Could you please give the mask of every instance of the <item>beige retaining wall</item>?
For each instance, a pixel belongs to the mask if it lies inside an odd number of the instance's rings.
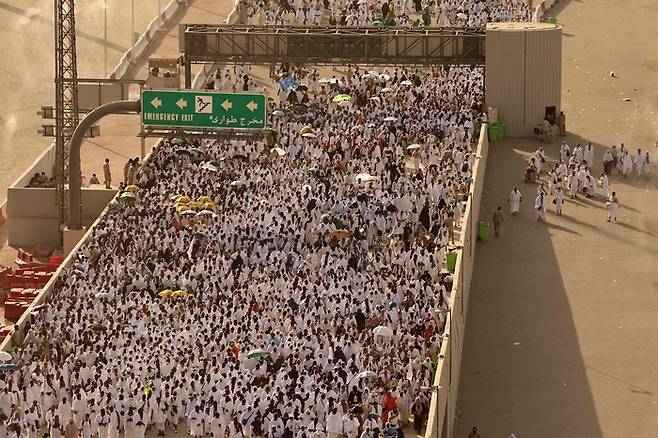
[[[462,248],[458,252],[457,261],[453,281],[453,288],[449,302],[449,317],[446,323],[445,332],[450,335],[443,343],[441,348],[434,385],[441,386],[433,391],[427,428],[425,438],[432,438],[451,437],[453,433],[453,427],[458,396],[461,362],[466,318],[475,254],[480,206],[483,189],[489,143],[487,133],[487,124],[482,124],[476,154],[476,161],[473,171],[474,178],[471,188],[471,194],[467,203],[462,223],[460,244]]]

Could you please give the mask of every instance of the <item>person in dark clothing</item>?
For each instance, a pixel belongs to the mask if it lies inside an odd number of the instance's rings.
[[[430,202],[426,201],[420,213],[419,218],[420,223],[422,224],[425,229],[426,230],[430,230],[430,222],[429,207],[429,203]]]
[[[389,14],[390,10],[390,7],[387,1],[382,6],[382,14],[383,18],[387,18]]]
[[[360,310],[362,309],[358,309],[355,314],[354,316],[359,332],[361,332],[365,329],[366,323],[366,318],[365,314]]]

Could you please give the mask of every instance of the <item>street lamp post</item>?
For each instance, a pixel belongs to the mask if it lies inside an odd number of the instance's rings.
[[[107,49],[108,44],[107,39],[107,0],[104,0],[104,9],[103,7],[104,15],[104,76],[106,77],[108,76],[107,65],[108,47]]]
[[[135,13],[134,4],[134,0],[131,0],[131,36],[130,34],[131,48],[134,44],[134,40],[135,24],[135,19],[134,15]]]

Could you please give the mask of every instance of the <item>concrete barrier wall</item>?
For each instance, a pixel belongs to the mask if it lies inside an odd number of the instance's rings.
[[[26,187],[35,173],[45,172],[48,176],[52,175],[55,164],[55,146],[53,142],[42,154],[38,156],[22,175],[15,180],[11,187]]]
[[[93,229],[102,218],[107,210],[107,206],[89,226],[83,237],[73,249],[65,258],[62,264],[60,265],[51,278],[28,308],[14,326],[12,331],[4,340],[0,345],[0,351],[5,351],[15,346],[19,346],[23,343],[25,326],[31,316],[31,312],[34,307],[44,303],[52,294],[56,282],[63,270],[71,266],[79,249],[88,242],[91,237]],[[83,193],[83,203],[85,198]]]
[[[480,207],[483,189],[489,143],[487,133],[487,124],[482,124],[476,154],[476,160],[473,171],[473,180],[461,227],[461,236],[453,282],[453,288],[449,302],[449,317],[446,323],[445,332],[449,336],[441,345],[434,385],[440,385],[439,389],[433,391],[425,438],[433,438],[452,437],[457,404],[462,353],[466,319],[475,254]]]
[[[54,188],[34,188],[12,187],[8,189],[7,214],[9,219],[8,226],[9,245],[13,247],[22,247],[29,248],[44,242],[57,247],[59,243],[59,229],[58,212]],[[116,194],[116,190],[109,190],[102,188],[82,188],[82,211],[83,225],[90,226]]]
[[[140,62],[142,57],[147,50],[152,40],[158,32],[162,31],[164,27],[168,25],[172,18],[183,8],[187,6],[189,0],[172,0],[165,8],[159,17],[155,17],[150,23],[145,31],[133,46],[133,47],[126,52],[110,75],[110,79],[122,78],[126,73],[132,64]]]

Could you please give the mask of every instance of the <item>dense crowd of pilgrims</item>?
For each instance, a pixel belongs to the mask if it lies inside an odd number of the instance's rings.
[[[134,199],[127,191],[100,222],[72,265],[59,279],[52,297],[32,315],[22,351],[16,353],[19,370],[6,373],[0,394],[3,426],[20,424],[27,435],[46,426],[53,436],[71,427],[89,436],[143,435],[148,427],[163,433],[187,422],[191,435],[280,437],[367,436],[401,433],[414,413],[418,430],[427,414],[433,370],[441,343],[451,285],[450,275],[441,269],[471,183],[473,126],[482,97],[482,70],[450,67],[428,73],[398,69],[386,80],[372,72],[355,71],[352,77],[314,95],[301,91],[297,103],[272,104],[270,123],[278,135],[265,141],[165,141],[139,169]]]
[[[326,25],[335,26],[406,26],[423,25],[428,26],[482,28],[487,22],[498,21],[531,21],[531,10],[524,0],[367,0],[309,0],[255,1],[248,2],[246,13],[247,24],[254,24],[312,26]]]
[[[483,97],[483,70],[460,67],[419,70],[400,68],[365,70],[351,67],[344,76],[322,80],[317,71],[283,65],[278,73],[309,82],[268,101],[271,133],[265,140],[164,140],[133,175],[134,186],[128,184],[57,281],[52,295],[32,312],[12,354],[12,365],[4,365],[0,382],[0,432],[11,437],[35,437],[46,431],[51,437],[143,437],[149,429],[162,435],[182,429],[197,437],[397,437],[411,424],[420,434],[427,419],[435,369],[444,332],[453,280],[444,263],[449,246],[455,243],[476,157],[472,147],[477,135]],[[251,4],[251,14],[268,23],[317,24],[325,9],[344,24],[369,23],[383,11],[397,18],[427,8],[445,24],[478,27],[494,19],[528,19],[528,10],[517,1],[366,2]]]

